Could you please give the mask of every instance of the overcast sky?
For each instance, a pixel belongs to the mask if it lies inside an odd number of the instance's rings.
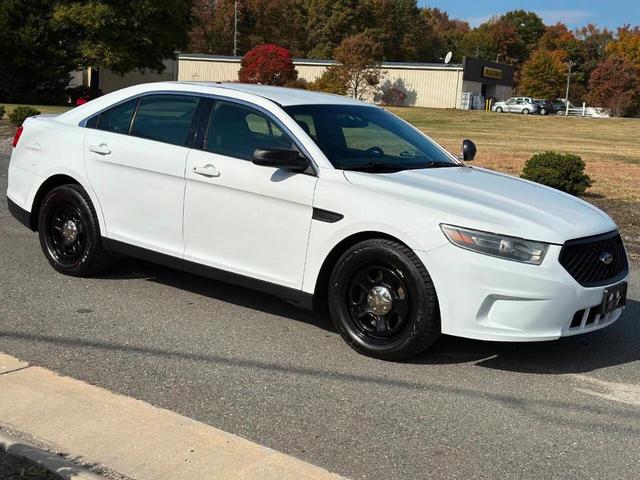
[[[450,16],[468,21],[472,27],[482,23],[494,15],[503,13],[510,10],[521,9],[535,11],[548,24],[553,24],[559,21],[563,22],[571,28],[579,27],[589,23],[594,23],[602,27],[615,28],[624,24],[640,25],[640,0],[530,0],[526,1],[514,0],[419,0],[419,4],[423,6],[437,7],[448,12]]]

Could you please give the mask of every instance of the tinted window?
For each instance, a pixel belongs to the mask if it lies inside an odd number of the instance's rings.
[[[111,132],[126,134],[129,132],[132,117],[138,102],[138,99],[134,99],[121,104],[103,112],[97,117],[92,118],[87,124],[88,127]]]
[[[274,122],[265,115],[251,108],[236,104],[223,102],[218,102],[213,110],[208,129],[206,141],[206,150],[215,153],[247,160],[251,159],[256,149],[292,149],[292,141]]]
[[[285,109],[302,128],[309,133],[318,146],[336,168],[347,169],[376,169],[389,171],[416,168],[424,168],[459,165],[448,154],[422,134],[395,116],[379,108],[366,106],[314,105],[285,107]]]
[[[152,95],[142,97],[131,128],[131,135],[181,146],[186,144],[187,136],[191,126],[192,120],[199,102],[199,98],[181,95]]]

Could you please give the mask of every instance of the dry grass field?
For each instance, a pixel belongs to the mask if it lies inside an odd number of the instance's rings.
[[[479,148],[474,164],[519,176],[527,159],[536,153],[552,150],[580,155],[586,163],[586,170],[595,182],[584,198],[608,212],[619,224],[631,254],[635,260],[640,260],[640,119],[604,119],[508,114],[499,114],[491,112],[411,108],[389,108],[394,112],[424,131],[452,152],[458,152],[463,138],[471,138]],[[5,117],[0,123],[0,138],[13,136],[15,129]],[[67,107],[34,106],[44,113],[60,113]],[[4,105],[8,114],[15,105]]]
[[[608,212],[620,226],[624,237],[634,259],[640,260],[640,119],[607,119],[507,114],[499,114],[491,112],[409,108],[389,108],[394,112],[425,132],[452,152],[459,152],[463,138],[469,138],[476,143],[479,151],[473,164],[520,176],[524,163],[535,153],[551,150],[580,155],[586,163],[586,171],[594,181],[584,198]]]

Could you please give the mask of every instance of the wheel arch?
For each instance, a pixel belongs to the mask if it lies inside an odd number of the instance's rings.
[[[371,230],[354,233],[344,238],[333,247],[325,258],[316,278],[314,289],[312,307],[315,312],[325,312],[329,309],[327,304],[328,296],[329,279],[332,271],[339,258],[350,248],[354,245],[363,241],[373,239],[386,239],[394,241],[411,248],[407,243],[396,237],[390,234],[378,231]]]
[[[34,197],[31,208],[29,222],[31,230],[37,231],[39,212],[43,201],[46,195],[55,188],[67,184],[74,184],[82,186],[80,182],[71,176],[64,174],[56,174],[47,178],[39,187]]]

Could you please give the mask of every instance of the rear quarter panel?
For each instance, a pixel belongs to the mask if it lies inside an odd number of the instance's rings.
[[[9,170],[9,178],[7,195],[22,208],[32,212],[34,200],[40,188],[47,180],[55,175],[66,175],[77,181],[88,193],[97,212],[102,231],[104,231],[104,223],[99,203],[87,180],[84,156],[85,133],[83,128],[65,124],[56,121],[55,117],[36,117],[25,120],[24,130],[16,148],[12,151]]]

